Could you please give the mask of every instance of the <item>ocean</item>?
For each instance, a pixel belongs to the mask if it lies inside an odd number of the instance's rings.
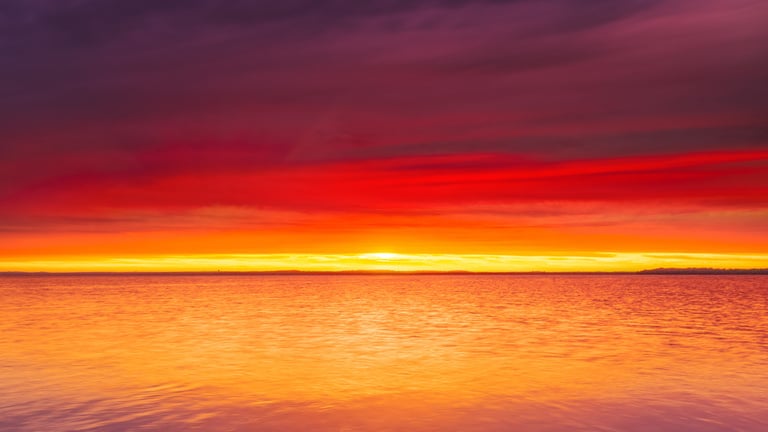
[[[223,275],[77,275],[0,276],[0,430],[9,431],[488,431],[768,431],[768,276],[598,275],[291,275],[285,276]]]

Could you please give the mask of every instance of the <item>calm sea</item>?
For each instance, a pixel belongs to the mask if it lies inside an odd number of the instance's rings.
[[[768,431],[768,276],[467,276],[68,276],[0,277],[0,431],[281,431],[422,431]]]

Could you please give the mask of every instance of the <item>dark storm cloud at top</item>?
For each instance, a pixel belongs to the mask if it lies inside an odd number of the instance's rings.
[[[655,0],[433,1],[346,1],[216,2],[199,0],[137,1],[16,1],[0,3],[0,194],[20,193],[26,186],[84,174],[140,180],[186,170],[215,172],[252,166],[275,166],[420,155],[507,153],[546,161],[766,147],[768,56],[766,52],[768,6],[762,1]]]

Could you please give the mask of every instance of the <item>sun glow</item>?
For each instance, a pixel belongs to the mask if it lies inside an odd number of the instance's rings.
[[[407,257],[403,255],[395,253],[385,252],[376,252],[374,253],[368,253],[359,255],[360,258],[364,260],[389,261],[406,259]]]

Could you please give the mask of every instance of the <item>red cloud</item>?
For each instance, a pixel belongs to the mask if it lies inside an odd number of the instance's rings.
[[[540,161],[504,154],[461,154],[269,166],[228,161],[199,159],[196,165],[172,163],[153,170],[139,169],[113,173],[91,173],[52,179],[42,184],[21,190],[5,200],[6,213],[29,211],[79,213],[103,212],[118,209],[183,209],[216,205],[249,206],[304,211],[334,210],[373,211],[391,210],[405,212],[439,206],[478,203],[511,203],[559,200],[626,202],[659,201],[752,207],[765,205],[768,188],[768,151],[744,151],[692,153],[671,155],[565,161]],[[172,161],[184,160],[184,156],[173,156]]]

